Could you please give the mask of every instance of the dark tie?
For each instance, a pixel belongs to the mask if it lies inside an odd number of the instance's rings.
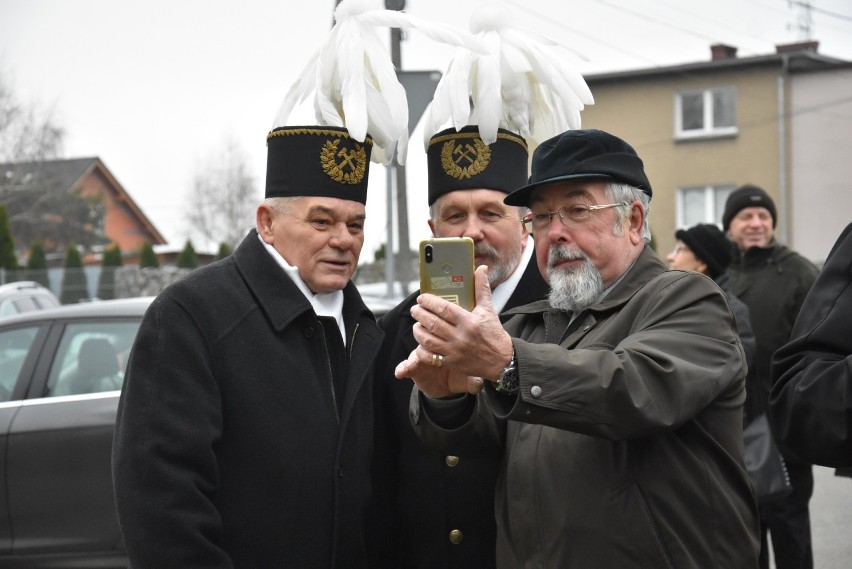
[[[332,373],[333,385],[338,413],[341,413],[343,401],[345,394],[345,381],[348,374],[348,357],[338,324],[335,318],[330,316],[318,316],[318,319],[323,329],[324,337]]]

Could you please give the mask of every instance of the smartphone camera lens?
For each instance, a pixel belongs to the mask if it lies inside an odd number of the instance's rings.
[[[425,246],[424,255],[426,263],[431,263],[433,259],[433,248],[430,244]]]

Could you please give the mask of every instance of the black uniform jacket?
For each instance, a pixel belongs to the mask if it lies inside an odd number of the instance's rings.
[[[119,517],[133,569],[193,569],[348,568],[365,566],[364,521],[370,490],[369,464],[372,451],[372,366],[383,335],[351,282],[344,291],[344,314],[349,360],[343,400],[338,413],[322,328],[308,300],[264,248],[253,230],[230,257],[194,272],[159,295],[145,316],[130,358],[118,413],[113,455],[114,480]]]
[[[773,357],[772,372],[774,383],[770,397],[770,416],[776,438],[805,460],[826,466],[852,467],[852,223],[840,236],[803,304],[793,330],[790,342],[778,350]]]
[[[370,521],[370,569],[427,568],[441,569],[450,568],[481,569],[494,568],[496,530],[494,513],[495,485],[500,469],[502,447],[494,446],[479,453],[442,453],[425,447],[416,436],[411,426],[408,411],[413,382],[409,379],[399,380],[394,377],[394,369],[418,345],[412,334],[414,321],[409,312],[420,292],[416,292],[380,319],[379,324],[386,333],[376,370],[376,448],[374,501]],[[533,257],[505,306],[505,310],[544,298],[549,290]]]

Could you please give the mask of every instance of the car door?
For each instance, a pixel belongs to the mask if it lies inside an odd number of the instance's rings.
[[[50,327],[26,397],[12,419],[6,444],[6,478],[8,506],[13,536],[12,549],[14,555],[60,555],[74,552],[107,553],[123,549],[114,504],[111,477],[111,447],[119,393],[128,355],[139,325],[139,318],[127,319],[97,319],[54,322]]]
[[[23,398],[28,389],[33,370],[38,359],[38,355],[46,337],[48,326],[43,324],[27,324],[0,329],[0,457],[6,457],[11,424],[21,407]],[[0,555],[6,555],[11,551],[12,543],[11,519],[9,510],[7,480],[8,461],[4,458],[0,463]]]

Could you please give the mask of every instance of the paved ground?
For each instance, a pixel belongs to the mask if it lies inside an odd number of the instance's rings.
[[[810,505],[812,532],[814,547],[814,569],[852,569],[852,478],[835,476],[833,469],[815,466],[814,471],[815,482],[813,495]]]

